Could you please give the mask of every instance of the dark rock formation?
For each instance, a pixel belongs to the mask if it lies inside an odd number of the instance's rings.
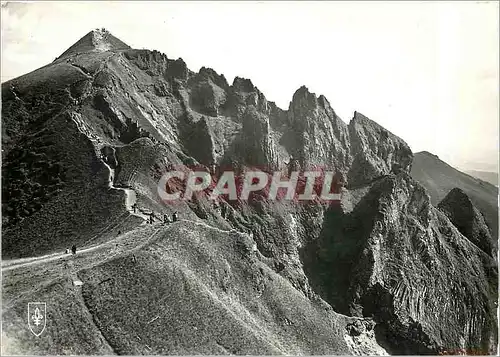
[[[401,171],[410,172],[413,155],[408,145],[401,139],[391,133],[376,123],[359,113],[355,112],[354,116],[349,125],[349,130],[351,142],[351,153],[353,160],[348,176],[349,181],[352,188],[363,186],[373,180],[384,175]]]
[[[270,133],[269,119],[264,115],[259,113],[254,106],[249,106],[243,117],[243,124],[242,131],[241,146],[244,151],[241,154],[245,163],[249,165],[259,167],[268,170],[273,170],[278,168],[277,154],[274,141]]]
[[[438,208],[445,213],[445,214],[464,236],[486,253],[493,256],[497,252],[494,252],[494,245],[489,230],[481,213],[473,204],[465,192],[458,188],[455,188],[448,193],[448,195],[438,204]]]
[[[284,144],[287,148],[294,156],[299,158],[301,166],[323,166],[326,168],[342,171],[346,171],[350,164],[350,147],[349,136],[346,124],[337,116],[324,96],[317,98],[314,93],[310,93],[304,85],[296,91],[293,97],[288,113],[289,117],[288,120],[289,128],[287,140]]]
[[[206,117],[202,117],[199,121],[192,123],[188,126],[186,126],[186,132],[184,135],[184,144],[188,152],[199,162],[204,165],[209,165],[215,161],[214,150],[214,146],[212,132],[208,124],[208,119]]]
[[[191,95],[192,105],[195,110],[203,114],[214,117],[218,116],[219,112],[219,108],[225,104],[226,100],[226,94],[224,90],[210,81],[204,81],[195,85],[192,89]]]
[[[308,256],[312,258],[306,266],[312,286],[338,311],[356,316],[372,316],[378,323],[376,330],[390,352],[397,354],[436,354],[446,350],[457,351],[463,349],[491,353],[492,343],[496,335],[495,306],[497,283],[497,271],[495,261],[462,236],[441,211],[432,206],[428,195],[423,187],[413,181],[405,172],[396,176],[390,175],[373,184],[351,211],[341,206],[331,207],[325,214],[325,220],[321,236],[308,247]]]

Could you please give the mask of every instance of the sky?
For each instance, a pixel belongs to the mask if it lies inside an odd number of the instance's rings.
[[[133,48],[157,49],[173,59],[181,57],[194,72],[203,66],[212,68],[226,77],[230,84],[235,76],[250,78],[266,97],[286,110],[294,92],[303,84],[313,93],[325,95],[338,115],[347,123],[356,111],[363,113],[406,141],[414,152],[427,150],[450,164],[463,169],[498,170],[499,128],[499,2],[383,2],[323,1],[286,2],[249,1],[199,2],[60,2],[2,2],[1,19],[2,42],[1,69],[2,82],[29,72],[49,63],[93,28],[105,28]]]

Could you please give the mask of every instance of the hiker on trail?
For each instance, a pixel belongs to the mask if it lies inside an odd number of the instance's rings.
[[[133,212],[136,213],[137,205],[137,203],[134,203],[132,206]]]
[[[70,254],[70,250],[68,247],[65,251],[65,254]]]
[[[172,218],[173,218],[173,222],[176,222],[178,219],[177,212],[174,212]]]
[[[76,245],[73,245],[71,249],[73,255],[77,254],[76,253],[76,248],[77,250]]]
[[[222,218],[224,218],[225,220],[227,212],[227,208],[225,204],[221,204],[221,214]]]
[[[164,214],[163,217],[164,224],[170,223],[169,220],[168,215],[166,214]]]
[[[209,168],[210,168],[210,173],[212,177],[215,176],[216,172],[216,165],[215,161],[212,161]]]
[[[299,163],[298,159],[295,158],[293,154],[290,157],[289,161],[288,163],[284,163],[288,166],[288,177],[290,177],[291,173],[299,169]]]
[[[149,222],[151,224],[153,224],[154,220],[154,212],[152,212],[150,213]]]

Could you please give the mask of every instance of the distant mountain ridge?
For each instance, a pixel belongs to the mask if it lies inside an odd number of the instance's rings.
[[[485,171],[475,170],[465,170],[462,172],[464,172],[472,176],[487,182],[494,185],[498,187],[499,183],[498,178],[498,172]]]

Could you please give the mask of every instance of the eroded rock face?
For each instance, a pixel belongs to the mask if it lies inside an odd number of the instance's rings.
[[[494,255],[494,247],[492,238],[490,234],[484,218],[480,211],[475,207],[468,196],[460,188],[455,188],[449,192],[443,200],[438,204],[438,208],[444,213],[461,233],[479,248],[489,255]]]
[[[197,111],[203,114],[214,117],[219,116],[219,109],[226,104],[227,97],[227,93],[229,86],[224,76],[223,75],[219,75],[213,70],[208,68],[202,67],[199,73],[190,80],[189,86],[191,89],[191,93],[190,97],[191,101],[191,106]]]
[[[324,96],[317,98],[314,93],[310,93],[307,88],[303,86],[296,91],[291,102],[288,113],[288,121],[289,129],[286,137],[287,141],[285,145],[294,156],[299,158],[300,163],[302,167],[315,166],[323,166],[327,168],[346,172],[351,160],[349,151],[350,149],[349,136],[346,124],[337,116]]]
[[[190,74],[186,64],[180,57],[179,59],[175,60],[169,61],[167,69],[166,74],[167,79],[179,79],[184,81],[188,79]]]
[[[215,160],[214,155],[214,145],[212,132],[207,122],[208,121],[207,117],[202,117],[199,121],[190,124],[184,136],[184,144],[189,153],[199,162],[205,165],[209,165]]]
[[[229,91],[228,107],[230,114],[234,119],[239,121],[245,113],[248,106],[253,106],[260,112],[264,114],[269,110],[267,100],[263,94],[253,84],[250,79],[235,77],[232,85]]]
[[[241,143],[244,151],[241,156],[246,164],[259,167],[268,170],[275,170],[278,166],[277,154],[274,141],[270,134],[270,127],[268,117],[260,113],[251,105],[247,110],[243,118],[243,123]]]
[[[351,187],[360,187],[374,179],[382,176],[401,171],[409,172],[411,168],[411,164],[413,156],[410,148],[404,141],[365,116],[356,112],[349,125],[349,129],[351,144],[351,153],[353,160],[348,176]]]
[[[497,268],[494,260],[462,236],[441,211],[433,207],[424,188],[413,180],[405,172],[395,176],[391,175],[376,181],[349,213],[342,205],[332,207],[327,211],[322,234],[317,242],[311,243],[310,254],[314,257],[308,268],[312,284],[337,311],[358,316],[373,316],[390,352],[398,354],[415,353],[438,353],[442,351],[479,350],[487,354],[495,349],[496,332],[495,309],[494,304],[497,286]]]
[[[217,116],[219,111],[219,107],[225,103],[226,99],[226,95],[224,91],[219,87],[210,82],[202,82],[192,89],[192,93],[191,97],[193,101],[193,105],[202,113],[213,117]]]

